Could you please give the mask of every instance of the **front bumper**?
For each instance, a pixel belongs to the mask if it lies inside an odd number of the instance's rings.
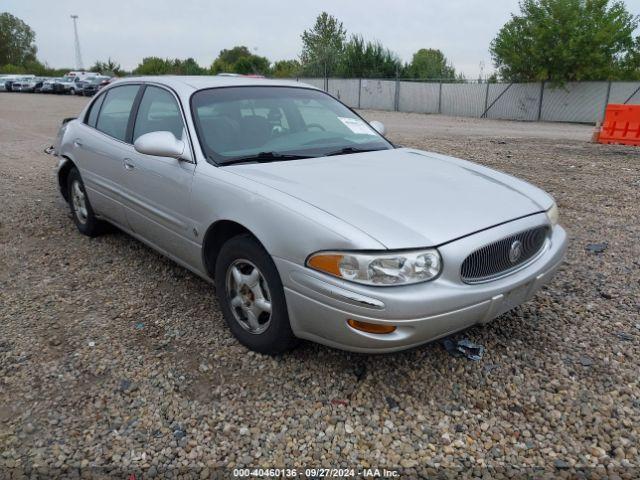
[[[370,287],[343,281],[280,258],[274,258],[284,285],[292,331],[299,337],[345,350],[377,353],[396,351],[413,347],[467,328],[475,324],[488,322],[505,312],[530,299],[544,284],[548,283],[562,263],[566,251],[567,235],[562,227],[556,226],[542,252],[534,261],[510,275],[489,282],[471,285],[463,283],[460,277],[460,265],[467,255],[479,247],[521,231],[548,224],[546,215],[541,213],[486,230],[438,247],[443,259],[443,272],[435,281],[415,285],[390,287]],[[353,329],[345,322],[349,319],[373,323],[396,325],[397,329],[392,334],[372,334]]]

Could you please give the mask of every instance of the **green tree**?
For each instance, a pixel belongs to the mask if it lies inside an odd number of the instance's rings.
[[[36,55],[37,49],[34,43],[35,37],[34,31],[24,22],[20,19],[4,11],[0,16],[0,65],[4,65],[11,64],[17,66],[21,66],[28,62],[36,60]]]
[[[497,83],[499,82],[499,78],[497,73],[495,72],[494,72],[485,79],[485,82],[488,83]]]
[[[406,66],[404,74],[409,77],[423,79],[440,79],[451,80],[456,79],[456,73],[454,68],[450,66],[443,52],[438,49],[427,49],[423,48],[414,53],[412,59],[411,63]]]
[[[353,35],[349,41],[345,43],[340,58],[337,72],[340,76],[347,77],[356,77],[383,78],[394,77],[401,68],[401,62],[397,55],[384,47],[379,41],[365,41],[361,35]]]
[[[245,46],[237,46],[230,49],[223,49],[213,63],[210,69],[212,74],[225,73],[252,74],[268,74],[270,63],[266,57],[259,56],[251,53],[249,49]]]
[[[297,77],[300,73],[301,69],[301,65],[299,61],[294,59],[295,60],[284,60],[276,61],[273,66],[271,70],[271,76],[278,78],[290,78]]]
[[[139,65],[135,68],[133,73],[140,75],[163,75],[171,73],[171,61],[167,59],[163,59],[159,57],[145,57]]]
[[[251,55],[247,57],[242,57],[233,65],[233,72],[240,74],[252,74],[265,75],[269,73],[270,63],[266,57],[255,55]]]
[[[16,65],[8,64],[0,66],[0,74],[34,74],[38,76],[57,77],[62,77],[73,68],[52,68],[45,64],[43,64],[37,60],[26,61],[23,65]]]
[[[640,36],[638,36],[635,41],[635,45],[633,51],[624,57],[621,62],[621,66],[620,79],[629,80],[640,80]]]
[[[89,70],[93,72],[98,72],[106,75],[123,76],[125,72],[122,69],[120,64],[114,61],[109,57],[106,62],[96,61],[94,65]]]
[[[192,57],[185,60],[177,59],[164,59],[157,57],[146,57],[136,68],[133,73],[139,75],[199,75],[206,74],[207,70],[201,67]]]
[[[199,65],[194,58],[190,57],[185,60],[181,60],[177,59],[173,60],[173,63],[171,69],[171,74],[182,75],[203,75],[207,73],[207,70]]]
[[[303,45],[301,56],[301,62],[305,74],[328,76],[332,74],[335,70],[340,61],[346,37],[346,31],[339,20],[326,12],[322,12],[317,18],[313,28],[304,31],[301,36]]]
[[[3,64],[5,65],[0,66],[0,74],[20,74],[27,73],[27,72],[24,66],[19,66],[11,64]]]
[[[519,15],[514,15],[501,29],[491,44],[490,50],[501,77],[509,81],[533,81],[548,80],[558,84],[567,81],[618,79],[632,78],[638,73],[640,41],[632,36],[639,23],[638,17],[630,14],[622,1],[598,0],[522,0]]]

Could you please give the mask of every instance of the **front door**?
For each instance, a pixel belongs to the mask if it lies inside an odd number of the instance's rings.
[[[188,161],[142,154],[131,148],[129,154],[123,158],[124,177],[127,199],[126,216],[131,229],[166,253],[192,265],[199,252],[199,246],[194,240],[193,223],[190,219],[190,196],[195,164]],[[168,131],[188,143],[182,115],[174,95],[166,89],[150,85],[145,88],[134,123],[132,142],[144,134],[157,131]]]

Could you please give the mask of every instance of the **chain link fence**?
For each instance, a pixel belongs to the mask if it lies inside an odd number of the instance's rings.
[[[640,82],[569,82],[559,87],[545,82],[537,83],[451,83],[425,82],[396,79],[297,78],[297,80],[325,90],[353,108],[407,112],[443,114],[447,115],[527,121],[573,122],[594,124],[603,120],[605,107],[608,103],[631,104],[640,104]]]

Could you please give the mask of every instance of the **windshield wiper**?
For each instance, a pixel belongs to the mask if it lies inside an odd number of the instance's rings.
[[[355,147],[345,147],[343,148],[326,154],[323,156],[334,156],[347,154],[360,153],[376,151],[381,150],[385,150],[383,149],[367,149]]]
[[[258,154],[234,159],[220,163],[224,166],[242,163],[251,163],[249,162],[265,163],[275,161],[281,161],[314,158],[315,156],[295,154],[286,154],[275,152],[260,152]]]
[[[244,163],[265,163],[277,161],[317,158],[317,155],[288,154],[269,151],[270,152],[265,151],[257,154],[233,159],[220,163],[220,165],[225,166]],[[356,153],[361,153],[382,150],[384,149],[367,149],[355,147],[345,147],[338,150],[319,156],[333,156]]]

